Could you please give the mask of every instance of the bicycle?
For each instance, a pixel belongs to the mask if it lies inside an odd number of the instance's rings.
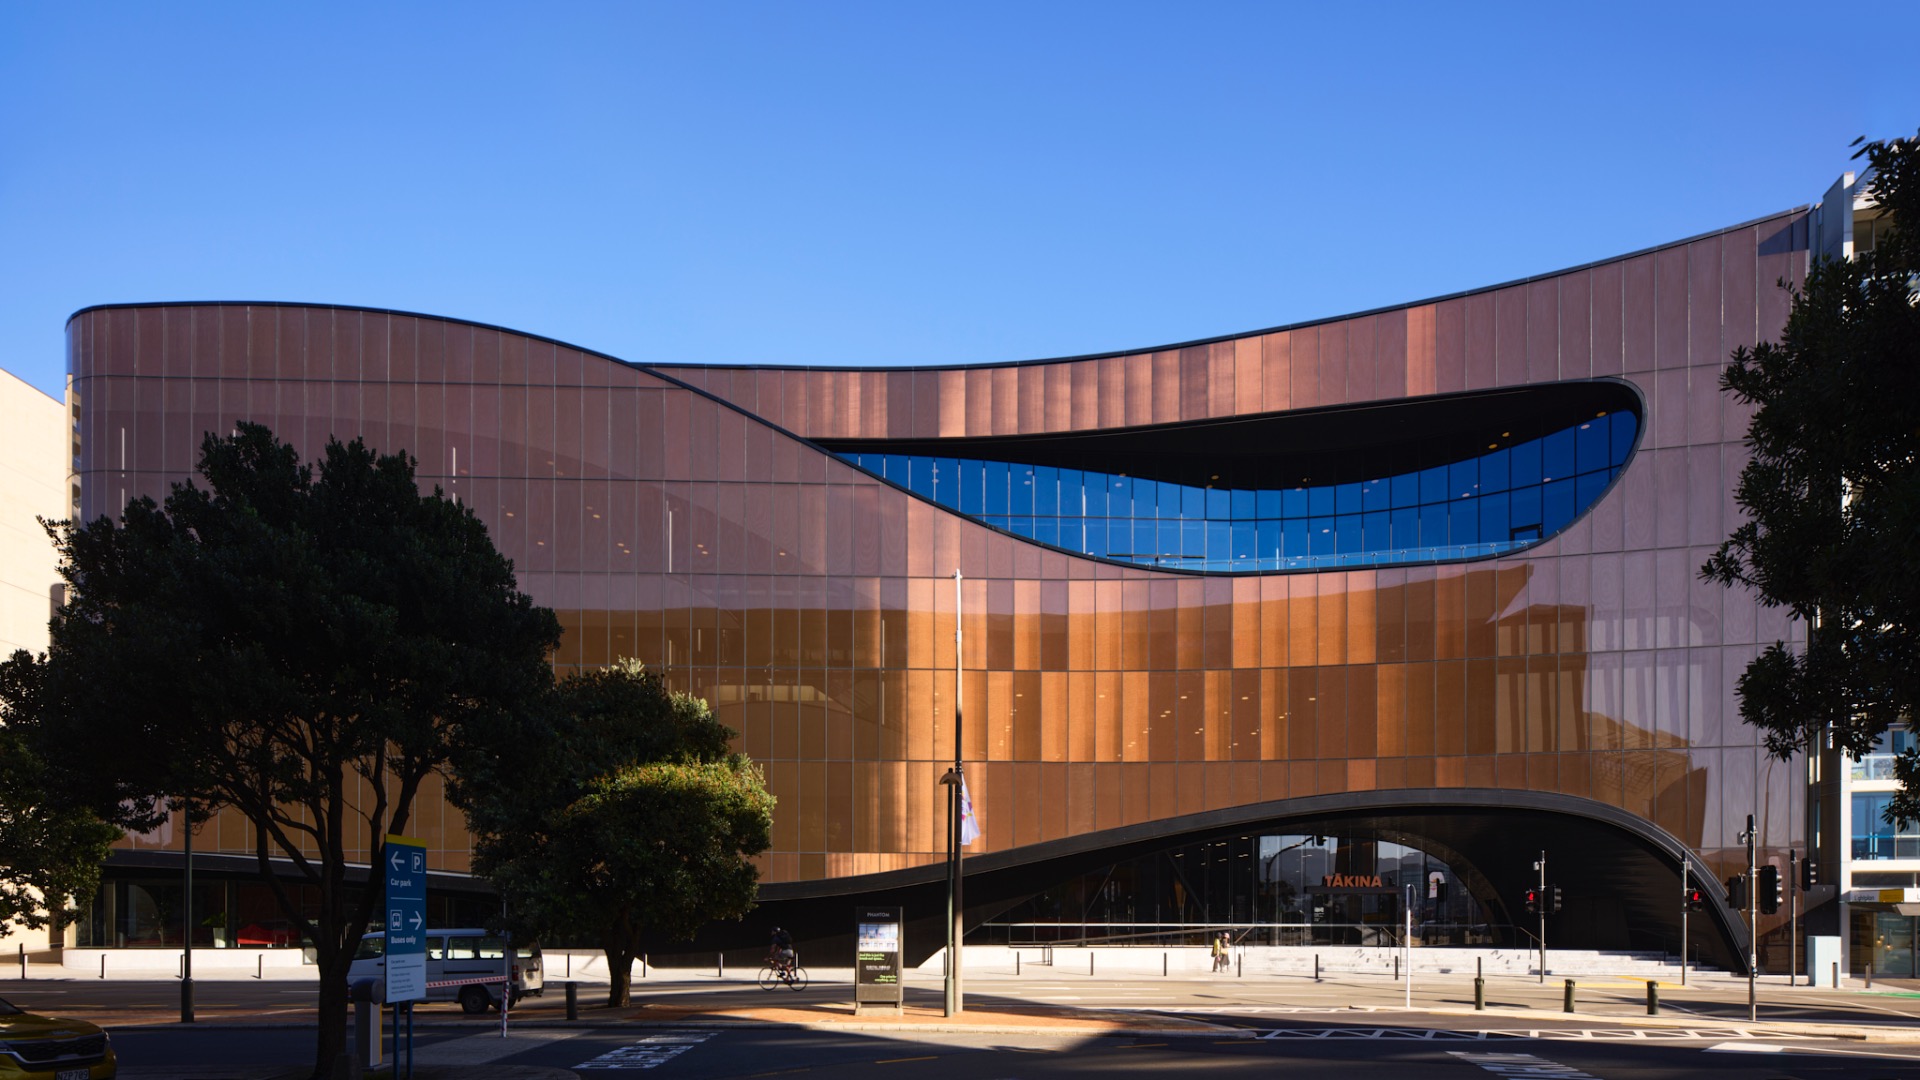
[[[782,985],[796,992],[804,989],[808,981],[806,970],[797,963],[797,954],[790,954],[782,959],[772,959],[760,969],[758,982],[761,989],[770,991]]]

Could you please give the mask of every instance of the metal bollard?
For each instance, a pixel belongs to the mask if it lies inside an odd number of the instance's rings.
[[[1088,954],[1089,962],[1089,976],[1093,976],[1095,967],[1095,953],[1090,949]]]
[[[1474,981],[1474,1007],[1476,1011],[1485,1011],[1485,998],[1484,979],[1477,975]]]
[[[1396,982],[1400,980],[1400,958],[1396,955],[1393,959],[1393,977]]]
[[[99,978],[104,980],[106,976],[106,955],[103,953],[100,958],[100,973]]]
[[[1317,982],[1321,981],[1321,967],[1319,954],[1314,954],[1314,980]]]
[[[1646,1008],[1648,1016],[1659,1016],[1659,993],[1657,980],[1647,980],[1646,987],[1647,1003]]]
[[[1169,970],[1168,953],[1163,951],[1163,977],[1168,976]]]
[[[717,978],[724,978],[724,952],[717,952],[716,956],[717,974]]]
[[[1867,962],[1865,969],[1865,989],[1871,990],[1873,983],[1873,966],[1871,958]]]
[[[256,958],[256,980],[263,980],[264,962],[264,954],[259,954]]]
[[[1021,972],[1021,955],[1017,950],[1015,954],[1016,964],[1016,969],[1015,973],[1017,977]]]
[[[578,984],[572,980],[564,983],[565,991],[565,998],[566,1020],[571,1021],[578,1021]]]
[[[1831,969],[1831,988],[1835,989],[1839,989],[1839,981],[1838,962],[1833,962]],[[104,955],[103,957],[103,977],[104,979]]]
[[[1243,977],[1244,971],[1244,951],[1236,957],[1236,977]]]
[[[641,958],[641,977],[646,979],[649,963],[647,954],[643,954]]]
[[[1575,1012],[1576,980],[1569,978],[1564,981],[1563,1012],[1571,1014]]]
[[[24,947],[24,942],[18,945],[19,951],[19,959],[20,977],[24,982],[28,977],[28,961]]]

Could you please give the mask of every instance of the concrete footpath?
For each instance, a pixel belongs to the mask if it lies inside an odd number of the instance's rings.
[[[501,1060],[586,1029],[632,1031],[636,1040],[663,1029],[767,1027],[821,1031],[1096,1038],[1110,1036],[1249,1038],[1280,1027],[1405,1027],[1560,1032],[1577,1027],[1607,1031],[1739,1032],[1797,1038],[1920,1044],[1920,984],[1884,981],[1838,989],[1788,985],[1777,975],[1759,982],[1759,1021],[1747,1021],[1747,981],[1720,973],[1691,972],[1684,987],[1677,971],[1654,980],[1660,1015],[1647,1015],[1647,978],[1590,971],[1575,978],[1572,1013],[1565,1012],[1566,977],[1504,974],[1485,979],[1485,1009],[1474,1008],[1473,971],[1415,971],[1411,989],[1389,970],[1254,973],[1241,964],[1220,975],[1164,968],[1165,976],[1061,948],[1048,964],[975,963],[970,954],[964,1013],[946,1017],[938,969],[905,973],[906,1007],[898,1012],[854,1012],[849,969],[813,969],[805,991],[760,991],[750,970],[651,971],[633,981],[630,1007],[606,1008],[604,979],[578,979],[576,1019],[566,1017],[564,966],[549,963],[546,993],[513,1010],[509,1038],[500,1039],[497,1014],[468,1018],[451,1005],[426,1006],[416,1011],[416,1026],[435,1035],[418,1057],[421,1080],[455,1076],[477,1080],[560,1080],[573,1072],[506,1065]],[[176,980],[57,979],[46,1011],[90,1020],[114,1030],[179,1030]],[[288,978],[244,981],[196,980],[201,1002],[196,1031],[310,1025],[311,1003]],[[120,1073],[130,1080],[286,1080],[307,1075],[305,1069],[251,1067],[175,1069],[129,1064]],[[4,981],[0,994],[27,1002],[50,981]]]

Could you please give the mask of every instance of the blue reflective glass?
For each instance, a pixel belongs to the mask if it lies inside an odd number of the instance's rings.
[[[1544,535],[1552,535],[1569,525],[1575,515],[1575,499],[1574,480],[1569,479],[1556,481],[1543,485],[1543,510],[1541,523]]]
[[[1482,493],[1504,491],[1509,485],[1510,452],[1503,449],[1484,454],[1480,459],[1479,472],[1480,489]]]
[[[1392,503],[1393,508],[1412,507],[1417,506],[1419,502],[1419,478],[1417,473],[1408,473],[1395,476],[1391,479]]]
[[[1282,516],[1286,518],[1304,518],[1309,516],[1309,501],[1307,488],[1291,488],[1282,491]]]
[[[1034,512],[1038,515],[1053,515],[1061,512],[1060,501],[1060,471],[1052,467],[1042,467],[1034,469]],[[1072,512],[1078,512],[1077,505]]]
[[[1583,473],[1609,468],[1609,438],[1610,428],[1605,418],[1597,418],[1583,423],[1576,429],[1575,436],[1576,445],[1575,454],[1577,471]]]
[[[1009,513],[1008,484],[1008,465],[1004,462],[986,462],[984,467],[983,486],[985,513],[992,515],[1004,515]]]
[[[1391,488],[1390,481],[1385,479],[1377,479],[1365,482],[1361,485],[1362,499],[1362,508],[1367,511],[1376,511],[1389,509],[1391,504]]]
[[[1616,412],[1609,417],[1611,441],[1611,463],[1616,465],[1625,461],[1631,450],[1638,426],[1637,418],[1627,412]]]
[[[1480,539],[1478,499],[1474,498],[1454,499],[1449,507],[1448,535],[1450,544],[1457,545],[1478,543]]]
[[[955,458],[935,458],[933,472],[934,500],[944,506],[955,507],[959,506],[958,464]]]
[[[1391,534],[1391,513],[1383,510],[1363,514],[1362,549],[1371,551],[1392,549],[1393,545]]]
[[[1133,524],[1131,550],[1136,557],[1152,560],[1164,555],[1173,553],[1160,546],[1157,534],[1158,526],[1156,520],[1135,518]]]
[[[934,459],[926,457],[916,456],[909,461],[909,488],[917,494],[930,499],[934,497],[933,473],[934,469]]]
[[[885,477],[890,480],[902,486],[907,486],[909,478],[908,459],[905,455],[888,454],[884,456]]]
[[[1160,519],[1157,523],[1157,536],[1155,550],[1159,555],[1191,558],[1203,555],[1205,543],[1204,522],[1183,522],[1177,519]]]
[[[1469,459],[1461,462],[1454,463],[1448,467],[1448,497],[1453,500],[1478,493],[1478,459]]]
[[[1076,477],[1074,493],[1069,495],[1065,490],[1063,479],[1063,509],[1070,507],[1087,517],[1104,517],[1107,512],[1107,479],[1104,474],[1086,472],[1072,474]]]
[[[1509,518],[1510,528],[1515,529],[1530,527],[1539,527],[1542,523],[1541,488],[1537,485],[1513,489],[1509,494],[1510,502]]]
[[[1034,538],[1043,543],[1057,545],[1059,538],[1059,519],[1051,517],[1040,517],[1034,519]]]
[[[1016,464],[1009,466],[1009,512],[1013,514],[1030,514],[1034,512],[1034,470],[1032,466]]]
[[[1058,544],[1065,549],[1075,551],[1085,551],[1081,519],[1063,518],[1058,520]]]
[[[1295,558],[1308,555],[1311,551],[1310,518],[1289,518],[1282,521],[1282,556],[1286,558]]]
[[[1511,448],[1510,462],[1511,468],[1510,487],[1517,488],[1540,483],[1541,477],[1541,448],[1538,440],[1529,440]]]
[[[1310,534],[1309,538],[1310,546],[1309,553],[1316,556],[1336,554],[1338,539],[1336,530],[1338,522],[1334,517],[1317,517],[1309,519]]]
[[[1107,484],[1108,496],[1107,514],[1112,517],[1129,517],[1133,515],[1132,483],[1129,478],[1122,476],[1110,476]]]
[[[1236,520],[1253,520],[1257,515],[1255,493],[1249,490],[1234,489],[1230,492],[1231,502],[1231,516]]]
[[[1542,480],[1556,480],[1570,478],[1575,474],[1574,433],[1571,429],[1550,434],[1542,440]]]
[[[1362,502],[1359,483],[1348,483],[1335,486],[1336,500],[1336,512],[1342,514],[1359,513],[1362,508]]]
[[[993,515],[983,515],[980,520],[990,526],[1004,530],[1007,526],[1007,520],[1005,516]]]
[[[1229,562],[1233,557],[1232,526],[1231,521],[1210,521],[1205,524],[1205,556],[1210,562],[1221,563]]]
[[[1255,556],[1261,560],[1270,560],[1276,558],[1279,553],[1281,530],[1280,522],[1276,519],[1261,519],[1256,525]]]
[[[1253,560],[1256,556],[1258,551],[1258,541],[1256,524],[1251,520],[1236,520],[1232,525],[1232,556],[1237,562]]]
[[[1510,540],[1510,527],[1508,515],[1509,498],[1506,492],[1482,495],[1479,501],[1479,538],[1482,542],[1495,543]]]
[[[1423,505],[1419,511],[1421,521],[1420,526],[1420,547],[1439,547],[1447,544],[1449,507],[1446,503]]]
[[[1261,490],[1256,493],[1256,517],[1263,520],[1268,519],[1277,519],[1282,515],[1281,506],[1281,493],[1276,490]]]
[[[1034,537],[1035,531],[1034,518],[1029,515],[1011,516],[1008,526],[1009,530],[1023,536]]]
[[[1420,495],[1420,503],[1427,504],[1446,501],[1449,496],[1448,469],[1443,466],[1424,470],[1419,473]]]
[[[1198,520],[1207,517],[1205,489],[1193,486],[1164,485],[1162,489],[1163,499],[1170,493],[1174,494],[1178,501],[1172,503],[1173,508],[1170,514]],[[1162,516],[1170,516],[1167,502],[1162,502]]]
[[[1328,486],[1307,488],[1308,511],[1311,516],[1329,516],[1336,512],[1334,488]]]
[[[1420,544],[1419,510],[1410,506],[1392,511],[1392,548],[1401,550],[1419,548]]]
[[[1231,491],[1215,488],[1205,490],[1205,501],[1204,516],[1210,520],[1230,520],[1232,515]]]
[[[962,512],[971,515],[981,514],[984,509],[983,493],[984,487],[983,479],[985,466],[983,462],[971,460],[962,460],[957,463],[957,480],[959,491],[959,505]]]

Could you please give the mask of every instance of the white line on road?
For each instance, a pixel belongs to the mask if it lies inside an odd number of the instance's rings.
[[[1479,1053],[1464,1051],[1449,1051],[1451,1055],[1501,1077],[1528,1078],[1553,1077],[1562,1080],[1599,1080],[1591,1074],[1529,1054]]]
[[[607,1052],[593,1059],[573,1066],[577,1070],[600,1070],[651,1069],[668,1061],[712,1036],[713,1032],[671,1032],[646,1037],[634,1043]]]

